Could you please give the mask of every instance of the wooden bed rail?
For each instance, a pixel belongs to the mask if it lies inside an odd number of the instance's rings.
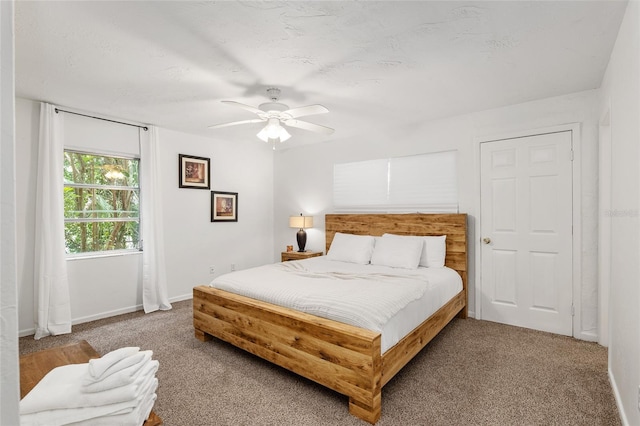
[[[381,335],[371,331],[284,308],[210,287],[200,286],[194,288],[194,318],[195,336],[204,342],[214,336],[336,391],[350,397],[349,409],[352,414],[375,424],[380,415],[381,395]]]

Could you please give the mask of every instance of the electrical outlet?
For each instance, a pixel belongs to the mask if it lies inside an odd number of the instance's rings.
[[[211,274],[215,274],[215,266],[210,266],[209,269],[209,273]]]
[[[236,269],[236,264],[232,263],[230,269],[231,271],[235,271]]]

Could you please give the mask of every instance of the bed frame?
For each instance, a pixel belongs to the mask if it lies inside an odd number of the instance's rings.
[[[193,291],[193,319],[196,338],[206,341],[216,337],[349,397],[349,413],[374,425],[381,416],[381,388],[456,316],[467,318],[467,247],[466,214],[328,214],[325,218],[327,252],[336,232],[377,236],[387,233],[406,235],[446,235],[446,265],[460,273],[464,288],[446,304],[385,353],[381,355],[381,337],[379,333],[282,307],[206,286],[195,287]]]

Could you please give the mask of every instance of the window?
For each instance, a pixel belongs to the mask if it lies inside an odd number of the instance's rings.
[[[368,161],[338,164],[334,165],[334,207],[337,212],[451,212],[458,212],[456,154],[455,150],[435,153]]]
[[[66,253],[77,254],[93,252],[107,252],[119,250],[137,250],[139,245],[139,159],[116,157],[65,150],[64,155],[64,204]]]

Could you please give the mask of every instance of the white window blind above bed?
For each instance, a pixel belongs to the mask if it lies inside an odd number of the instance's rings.
[[[344,206],[355,205],[364,207],[385,205],[387,203],[388,175],[388,159],[377,160],[340,164],[334,165],[334,206]]]
[[[458,212],[456,151],[442,152],[377,160],[338,164],[334,164],[334,181],[333,188],[334,208],[335,212]]]

